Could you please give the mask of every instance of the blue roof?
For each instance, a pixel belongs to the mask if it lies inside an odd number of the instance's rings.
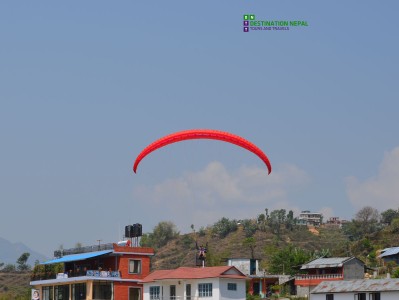
[[[383,250],[384,252],[377,257],[381,257],[379,258],[389,256],[391,255],[395,255],[399,253],[399,247],[393,247],[391,248],[387,248]]]
[[[47,264],[64,263],[67,262],[83,260],[107,254],[113,252],[113,250],[104,250],[102,251],[90,252],[86,253],[82,253],[70,255],[63,256],[63,257],[51,260],[42,263],[40,263],[44,265]]]

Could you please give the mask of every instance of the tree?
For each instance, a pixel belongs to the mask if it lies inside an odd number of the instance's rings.
[[[2,271],[5,272],[15,272],[16,270],[16,268],[14,264],[7,264],[3,267]]]
[[[286,228],[287,229],[292,231],[296,222],[296,218],[294,218],[294,215],[292,210],[290,210],[287,215],[286,218],[285,224]]]
[[[242,220],[241,223],[242,224],[244,228],[245,235],[248,239],[248,237],[252,237],[256,231],[257,229],[257,225],[253,222],[255,221],[248,219],[244,219],[246,220]]]
[[[18,258],[16,262],[17,264],[17,270],[20,271],[25,271],[30,270],[30,266],[27,263],[27,261],[31,253],[25,252]]]
[[[174,223],[169,221],[162,221],[157,224],[154,229],[152,233],[146,234],[143,235],[140,242],[141,245],[150,247],[159,248],[165,245],[170,241],[176,238],[179,234]]]
[[[399,211],[393,210],[394,209],[389,209],[381,213],[381,222],[388,225],[392,225],[391,224],[394,218],[399,218]]]
[[[360,221],[353,220],[350,222],[348,222],[342,225],[342,229],[344,233],[348,238],[351,241],[355,241],[361,239],[363,236],[363,230],[362,225]]]
[[[243,246],[250,249],[251,253],[251,258],[254,259],[254,250],[256,246],[256,241],[254,237],[249,237],[245,239],[242,244]]]
[[[280,237],[281,227],[284,223],[285,225],[286,217],[286,211],[285,209],[281,209],[279,210],[273,210],[270,214],[269,221],[269,225],[274,233],[276,234],[279,239]]]
[[[373,208],[369,206],[366,206],[361,209],[356,213],[355,220],[359,222],[361,226],[362,230],[364,234],[369,234],[375,231],[379,220],[380,215],[377,209]]]
[[[399,218],[396,218],[392,220],[390,227],[390,231],[393,233],[399,233]]]
[[[269,265],[268,269],[270,273],[275,274],[286,274],[293,275],[297,273],[302,264],[308,261],[311,257],[311,253],[301,248],[296,248],[292,245],[289,245],[284,248],[280,250],[278,250],[271,254],[269,261]]]
[[[223,218],[216,222],[213,226],[212,232],[221,238],[227,237],[226,236],[230,233],[236,231],[238,226],[237,225],[237,221],[235,220],[230,220],[227,218],[223,217]]]

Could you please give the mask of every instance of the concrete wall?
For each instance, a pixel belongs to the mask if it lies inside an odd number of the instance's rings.
[[[344,280],[363,279],[364,279],[364,264],[363,264],[357,259],[351,259],[351,260],[345,263],[343,267],[344,269]]]
[[[228,259],[228,266],[234,266],[243,273],[247,275],[251,274],[250,273],[250,259],[245,259],[247,258],[242,259],[238,259],[234,258],[235,259]],[[261,275],[261,273],[259,270],[259,260],[256,260],[255,266],[256,268],[256,274],[252,274],[255,275]]]
[[[246,298],[246,285],[245,280],[224,279],[222,279],[221,278],[219,287],[220,295],[220,300],[228,300],[232,299],[237,300],[245,300]],[[228,290],[228,283],[235,283],[237,287],[237,290],[235,291]]]
[[[298,286],[296,287],[297,289],[297,296],[302,297],[309,297],[310,292],[317,286]],[[326,298],[322,299],[325,300],[325,299]]]

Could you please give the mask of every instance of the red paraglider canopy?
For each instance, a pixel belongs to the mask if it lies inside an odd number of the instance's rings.
[[[272,169],[270,162],[268,158],[263,152],[263,151],[254,144],[243,138],[239,136],[226,132],[214,130],[204,129],[195,129],[191,130],[187,130],[174,133],[163,137],[157,140],[146,147],[137,157],[134,163],[133,170],[136,173],[137,168],[142,159],[150,153],[160,148],[170,144],[186,140],[197,139],[209,139],[218,140],[231,143],[241,147],[253,153],[259,157],[266,165],[268,169],[268,174],[270,174]]]

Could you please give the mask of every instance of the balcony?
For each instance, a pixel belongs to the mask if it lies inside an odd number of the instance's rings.
[[[58,258],[63,256],[76,254],[83,253],[93,252],[97,251],[108,250],[113,250],[114,248],[114,244],[112,243],[108,243],[106,244],[96,245],[81,247],[66,249],[58,250],[54,251],[54,257]]]
[[[311,275],[305,274],[301,274],[299,275],[295,275],[295,280],[303,280],[320,279],[337,279],[335,278],[343,279],[343,275],[341,274],[323,274]]]
[[[318,285],[320,282],[325,281],[334,281],[343,280],[344,278],[342,274],[317,274],[313,275],[305,274],[295,275],[295,285],[305,286],[309,286]]]
[[[111,278],[120,278],[120,272],[118,271],[106,271],[90,270],[85,271],[87,272],[81,271],[83,272],[56,273],[58,274],[56,274],[52,272],[45,272],[41,273],[33,274],[31,278],[32,281],[44,280],[57,279],[63,279],[77,277],[86,276],[84,277]]]

